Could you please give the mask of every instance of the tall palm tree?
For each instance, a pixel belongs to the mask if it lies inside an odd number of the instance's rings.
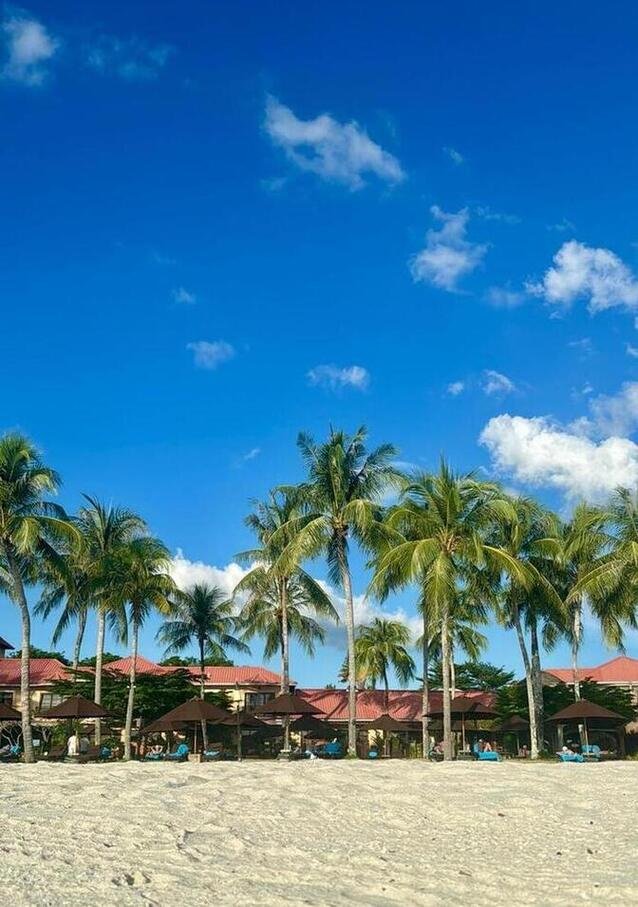
[[[409,628],[401,621],[380,618],[376,617],[369,625],[362,625],[357,628],[355,643],[357,678],[359,682],[368,683],[374,688],[380,680],[384,685],[384,706],[386,712],[389,707],[389,672],[393,669],[400,684],[405,687],[415,675],[416,665],[408,650],[411,640]],[[347,676],[347,659],[344,665],[344,675]]]
[[[607,551],[611,540],[605,528],[606,516],[602,509],[582,502],[574,510],[568,522],[558,524],[554,537],[548,539],[543,548],[554,562],[553,585],[562,594],[565,604],[565,634],[570,641],[574,694],[576,700],[580,699],[579,653],[582,644],[583,626],[583,610],[586,598],[585,593],[577,591],[580,582]],[[604,609],[600,610],[598,601],[593,601],[592,607],[604,626]],[[612,634],[612,639],[606,638],[612,643],[618,640],[616,634]]]
[[[388,486],[400,484],[401,477],[393,462],[397,453],[393,445],[385,444],[368,453],[366,447],[367,430],[362,426],[351,436],[332,429],[326,443],[318,444],[307,434],[299,434],[298,443],[307,471],[307,479],[295,490],[305,509],[302,515],[291,518],[285,528],[291,537],[281,557],[281,564],[297,563],[322,553],[326,555],[330,580],[341,588],[344,593],[348,664],[348,754],[356,756],[356,669],[354,607],[349,557],[350,538],[354,538],[363,548],[370,548],[382,530],[380,500]]]
[[[535,501],[524,497],[510,498],[510,510],[503,513],[495,523],[489,536],[491,544],[498,546],[524,570],[522,574],[511,572],[505,575],[500,586],[497,614],[501,623],[515,630],[523,662],[529,710],[531,757],[535,759],[543,747],[544,735],[544,714],[539,636],[539,622],[544,623],[544,634],[547,645],[554,640],[558,628],[564,624],[564,607],[556,587],[556,566],[555,561],[557,522],[555,515],[539,506]]]
[[[20,687],[24,757],[26,762],[34,762],[31,723],[31,707],[29,678],[31,618],[24,586],[40,581],[43,574],[43,564],[57,562],[60,556],[56,546],[62,539],[67,542],[72,539],[71,527],[62,508],[47,501],[45,495],[57,492],[60,482],[57,472],[43,464],[37,448],[23,435],[12,433],[0,437],[0,587],[16,605],[20,613],[22,631],[21,640],[21,674]]]
[[[81,650],[86,628],[89,610],[92,602],[88,575],[75,549],[63,556],[65,570],[61,576],[58,570],[49,570],[44,581],[44,589],[33,614],[46,619],[57,610],[62,609],[51,637],[51,643],[54,647],[59,643],[64,633],[75,623],[76,629],[71,666],[75,678],[81,656]]]
[[[601,546],[598,557],[594,559],[589,568],[583,564],[580,577],[575,583],[568,600],[585,595],[600,624],[603,637],[608,645],[618,648],[623,647],[625,630],[637,627],[638,581],[638,492],[619,487],[602,513],[607,533],[605,544]]]
[[[96,611],[95,702],[101,703],[103,657],[107,620],[111,621],[120,636],[126,624],[126,616],[117,588],[113,587],[113,573],[112,566],[123,549],[129,542],[147,532],[147,526],[144,520],[131,510],[104,504],[95,498],[85,495],[86,505],[80,509],[75,522],[79,532],[85,567],[87,573],[92,605]],[[101,722],[97,719],[95,733],[96,745],[101,743]]]
[[[146,535],[133,539],[120,549],[110,563],[110,586],[113,597],[121,606],[128,606],[128,635],[130,642],[130,659],[129,682],[124,741],[124,759],[131,759],[131,735],[135,698],[136,666],[140,628],[154,609],[165,616],[171,613],[176,587],[168,571],[170,564],[170,552],[160,540]]]
[[[240,562],[251,564],[251,568],[235,589],[235,595],[245,594],[247,598],[240,614],[240,620],[246,639],[258,634],[265,638],[264,657],[272,657],[278,650],[281,655],[281,692],[287,692],[290,685],[290,639],[295,636],[307,653],[313,655],[315,643],[324,641],[325,633],[321,625],[311,615],[338,622],[338,616],[328,594],[301,566],[292,556],[282,560],[282,554],[286,549],[291,538],[288,526],[301,515],[297,493],[274,491],[266,502],[257,502],[253,512],[244,521],[257,537],[257,546],[238,555]],[[284,720],[284,751],[289,750],[289,719]]]
[[[386,521],[394,536],[379,549],[371,591],[383,598],[389,590],[416,583],[427,606],[429,617],[440,629],[443,676],[443,746],[445,759],[453,758],[451,724],[450,630],[453,610],[459,589],[476,582],[481,570],[506,571],[522,577],[523,571],[518,562],[499,547],[488,543],[484,538],[495,519],[510,512],[512,506],[504,497],[498,485],[479,481],[471,474],[457,475],[442,461],[438,474],[417,474],[403,490],[401,500],[390,512]]]
[[[236,636],[237,622],[233,615],[233,603],[220,587],[202,583],[193,585],[185,590],[178,590],[173,599],[173,615],[159,627],[156,637],[158,642],[166,647],[164,655],[177,654],[195,645],[199,657],[200,673],[200,698],[204,699],[205,687],[205,669],[207,656],[222,661],[227,660],[227,650],[246,653],[250,652],[250,648]]]

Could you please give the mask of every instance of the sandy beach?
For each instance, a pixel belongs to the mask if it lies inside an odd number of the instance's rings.
[[[636,805],[638,797],[638,765],[627,763],[593,765],[471,764],[430,765],[397,761],[378,764],[319,762],[286,764],[272,763],[155,765],[129,764],[78,766],[48,764],[0,766],[0,885],[4,902],[16,905],[253,904],[504,904],[629,903],[638,901]]]

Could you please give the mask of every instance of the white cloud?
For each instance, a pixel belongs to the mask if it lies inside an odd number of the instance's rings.
[[[482,389],[485,394],[489,396],[505,395],[515,391],[516,387],[513,381],[505,375],[494,370],[485,370],[483,374]]]
[[[4,62],[2,68],[2,77],[7,80],[18,82],[31,87],[40,86],[48,76],[48,63],[59,48],[59,41],[52,36],[41,23],[24,13],[16,12],[3,21],[1,27]]]
[[[444,146],[443,149],[444,153],[449,157],[454,164],[458,166],[464,163],[465,160],[463,156],[459,151],[452,147],[448,146]]]
[[[561,233],[566,232],[574,232],[576,228],[575,224],[571,221],[564,217],[558,222],[553,224],[547,225],[547,230]]]
[[[570,348],[579,350],[584,356],[588,356],[595,351],[592,340],[588,337],[584,337],[568,342],[568,347]]]
[[[238,458],[235,465],[239,467],[253,460],[259,456],[261,452],[261,447],[255,447],[250,450]]]
[[[177,549],[176,556],[172,559],[169,572],[177,586],[183,590],[195,584],[207,584],[220,587],[228,596],[232,595],[237,584],[248,572],[250,568],[245,569],[234,561],[221,568],[207,564],[201,561],[191,561],[185,557],[182,549]]]
[[[626,347],[626,354],[632,358],[638,358],[638,348],[634,346],[627,342]]]
[[[527,284],[528,291],[553,305],[568,307],[580,298],[587,300],[589,310],[593,313],[617,306],[633,309],[638,308],[638,283],[629,267],[613,252],[607,249],[589,247],[572,239],[564,244],[553,258],[553,266],[548,269],[540,282]]]
[[[302,170],[312,172],[326,180],[345,184],[354,191],[364,185],[363,175],[370,173],[391,184],[399,183],[406,177],[398,160],[370,139],[365,131],[354,121],[343,125],[326,113],[310,120],[300,120],[291,110],[273,97],[268,97],[266,105],[265,129],[274,144],[283,149],[287,157]]]
[[[454,214],[447,213],[435,205],[430,209],[433,217],[442,224],[440,230],[432,229],[427,231],[425,248],[413,257],[410,263],[411,272],[415,282],[427,282],[447,291],[454,292],[460,279],[475,270],[480,264],[487,250],[487,246],[471,243],[466,238],[466,230],[470,215],[467,207]]]
[[[183,286],[173,290],[172,296],[175,302],[179,304],[194,304],[197,298],[195,294],[187,290]]]
[[[405,623],[410,631],[413,643],[422,631],[422,622],[419,617],[408,615],[406,611],[401,608],[391,611],[363,595],[354,595],[353,602],[355,627],[369,624],[376,617],[392,620],[397,620]],[[322,625],[326,633],[326,644],[344,650],[346,643],[345,614],[345,601],[340,592],[324,581],[318,580],[319,584],[329,596],[340,618],[340,623],[336,624],[331,621],[322,621]]]
[[[517,215],[492,210],[489,206],[483,206],[479,205],[474,208],[476,215],[485,220],[490,221],[501,222],[510,225],[515,225],[521,223],[521,218]]]
[[[489,288],[486,294],[487,301],[492,305],[498,308],[514,308],[524,303],[526,298],[526,293],[522,291],[513,290],[507,287],[500,287],[494,286]]]
[[[554,488],[573,498],[583,497],[590,500],[602,499],[620,485],[635,487],[638,482],[638,446],[627,438],[611,437],[598,442],[554,423],[545,417],[527,418],[505,414],[492,418],[482,431],[479,441],[489,450],[494,465],[497,470],[513,476],[515,480],[529,486]]]
[[[457,396],[461,394],[465,389],[465,382],[460,380],[459,381],[451,382],[447,387],[447,393],[452,396]]]
[[[604,437],[614,435],[624,435],[632,433],[638,426],[638,382],[627,382],[622,385],[620,392],[614,396],[602,395],[590,401],[589,406],[592,419],[585,421],[584,426]]]
[[[334,365],[320,365],[311,369],[307,374],[308,382],[313,386],[319,386],[335,391],[346,387],[350,387],[360,390],[365,390],[370,384],[370,374],[364,367],[356,365],[345,367],[338,367]]]
[[[220,365],[232,359],[235,355],[235,350],[233,346],[225,341],[221,340],[211,342],[203,340],[189,343],[186,348],[194,353],[194,362],[197,367],[209,370],[214,370]]]
[[[128,81],[147,81],[156,78],[175,50],[172,46],[166,44],[152,45],[137,37],[122,39],[114,36],[102,35],[85,50],[85,61],[87,66],[103,75],[114,75]]]

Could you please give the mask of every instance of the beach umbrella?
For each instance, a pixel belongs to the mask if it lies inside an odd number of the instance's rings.
[[[8,722],[21,721],[21,712],[4,703],[0,702],[0,722]]]
[[[495,709],[479,699],[474,697],[469,697],[464,695],[460,695],[451,700],[451,713],[453,717],[459,717],[461,721],[462,737],[462,745],[464,750],[466,747],[466,718],[471,717],[475,722],[479,720],[492,718],[496,713]],[[441,708],[436,710],[432,710],[428,712],[428,716],[433,717],[440,717],[444,714]]]
[[[289,753],[290,749],[289,736],[290,720],[291,716],[300,716],[321,714],[322,710],[314,706],[306,700],[292,693],[281,693],[255,710],[258,714],[262,714],[284,718],[284,744],[283,753]]]
[[[383,713],[377,718],[365,723],[365,728],[372,730],[379,730],[383,732],[384,736],[384,751],[386,756],[388,753],[388,734],[393,733],[406,732],[410,730],[410,726],[404,722],[399,721],[395,719],[387,713]],[[407,744],[407,735],[406,737],[406,746]]]
[[[335,733],[335,729],[328,723],[319,719],[312,715],[305,715],[298,718],[290,724],[290,728],[300,734],[300,748],[303,752],[304,735],[308,734],[314,739],[328,740],[334,737]]]
[[[197,750],[197,726],[203,722],[214,723],[225,723],[230,716],[229,712],[201,698],[194,698],[181,704],[162,716],[158,721],[171,723],[194,724],[194,750]]]
[[[627,719],[619,714],[586,699],[581,699],[574,702],[547,719],[547,720],[559,723],[566,723],[572,721],[582,721],[586,746],[588,746],[588,721],[604,722],[616,724],[624,724]]]
[[[266,723],[257,718],[255,715],[248,712],[244,709],[237,709],[235,713],[231,713],[222,724],[236,727],[236,737],[237,757],[238,761],[242,761],[242,728],[248,728],[255,730],[262,729],[268,727]]]
[[[81,721],[86,719],[111,717],[109,712],[101,705],[80,695],[76,695],[67,699],[41,714],[39,718],[60,720],[69,719],[73,721],[79,752],[80,730]]]
[[[529,722],[524,718],[517,714],[513,714],[503,721],[497,728],[500,732],[505,733],[509,732],[515,734],[517,749],[517,754],[520,749],[520,733],[529,730]]]

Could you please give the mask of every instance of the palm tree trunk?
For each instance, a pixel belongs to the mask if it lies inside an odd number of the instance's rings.
[[[451,694],[451,699],[454,699],[456,696],[456,673],[454,661],[454,649],[451,639],[450,641],[450,672]]]
[[[12,598],[19,608],[21,619],[21,661],[20,684],[20,708],[22,716],[22,731],[24,758],[25,763],[33,763],[35,760],[32,737],[31,716],[30,681],[30,615],[20,568],[9,545],[5,545],[4,550],[7,563],[12,580],[13,590]]]
[[[87,611],[83,607],[78,614],[78,623],[74,647],[72,662],[72,669],[74,673],[74,685],[77,681],[77,673],[81,654],[81,650],[87,622]]]
[[[578,663],[582,632],[582,602],[579,600],[573,604],[572,623],[572,644],[571,648],[574,694],[575,700],[579,701],[581,697],[579,670]]]
[[[429,680],[428,676],[429,666],[429,641],[428,637],[429,629],[427,615],[424,608],[423,619],[422,668],[423,672],[422,683],[422,758],[429,760],[430,745],[429,724]]]
[[[536,713],[536,723],[537,746],[539,753],[544,749],[544,705],[541,660],[536,616],[533,614],[530,623],[530,627],[532,679],[534,690],[534,698]]]
[[[280,584],[281,639],[282,649],[282,692],[288,693],[290,684],[289,675],[289,640],[287,588],[287,580],[283,578]],[[283,748],[285,753],[290,753],[290,715],[284,716],[284,744]]]
[[[387,674],[385,670],[383,674],[384,686],[384,711],[388,714],[389,706],[389,686]],[[389,731],[384,731],[384,755],[389,756]]]
[[[205,640],[202,638],[199,639],[200,668],[200,699],[204,701],[205,695]],[[206,752],[208,748],[207,727],[207,722],[203,719],[201,723],[203,752]]]
[[[443,746],[444,760],[451,760],[453,756],[452,739],[451,716],[450,662],[449,614],[449,606],[446,602],[443,611],[441,629],[441,658],[443,678]]]
[[[347,637],[348,685],[348,755],[356,757],[356,673],[355,650],[354,611],[351,577],[345,549],[345,539],[339,539],[337,549],[340,572],[345,601],[345,617]]]
[[[103,607],[98,607],[97,614],[96,656],[95,671],[95,680],[94,701],[101,705],[102,683],[102,672],[105,635],[106,615]],[[101,746],[101,720],[97,719],[95,723],[95,742],[96,746]]]
[[[125,728],[124,751],[124,759],[131,760],[131,742],[134,704],[135,698],[136,666],[136,662],[138,647],[138,624],[134,619],[132,627],[131,648],[131,662],[129,676],[129,686]]]
[[[525,672],[527,696],[528,700],[529,723],[530,729],[530,754],[532,759],[537,759],[539,754],[538,747],[536,721],[537,711],[535,703],[535,692],[532,677],[532,668],[521,622],[519,609],[516,606],[513,616],[513,622],[516,630]]]

